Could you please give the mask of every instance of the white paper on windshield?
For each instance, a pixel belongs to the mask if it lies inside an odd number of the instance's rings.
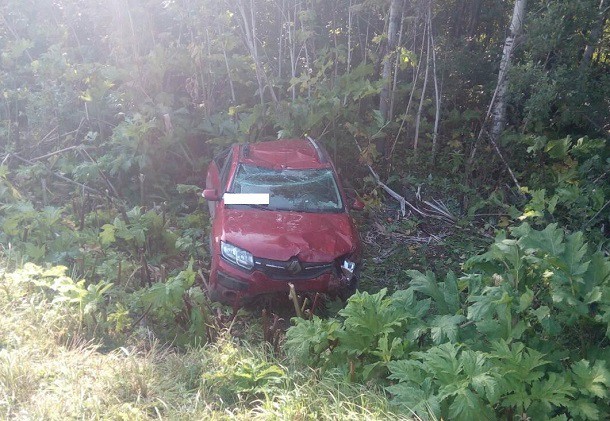
[[[270,196],[269,193],[225,193],[223,196],[224,203],[227,205],[269,205]]]

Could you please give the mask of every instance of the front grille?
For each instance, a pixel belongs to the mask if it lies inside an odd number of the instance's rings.
[[[296,258],[286,261],[281,261],[258,258],[254,258],[254,269],[262,272],[271,279],[280,281],[293,280],[304,280],[316,278],[326,273],[335,271],[334,263],[306,263],[298,261]]]

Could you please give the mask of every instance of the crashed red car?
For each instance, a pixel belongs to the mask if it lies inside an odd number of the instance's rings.
[[[320,292],[345,299],[357,289],[361,255],[361,244],[353,221],[349,214],[349,209],[362,209],[363,205],[358,199],[348,199],[329,156],[312,138],[270,141],[252,144],[236,144],[216,156],[209,166],[204,195],[209,204],[212,221],[210,244],[211,250],[210,295],[212,299],[231,304],[242,304],[262,295],[289,292],[289,283],[293,283],[298,292]]]

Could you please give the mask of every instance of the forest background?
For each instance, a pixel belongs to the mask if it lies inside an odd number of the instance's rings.
[[[291,416],[379,418],[398,415],[454,419],[474,417],[596,419],[608,413],[610,293],[609,241],[610,221],[610,30],[608,1],[392,0],[208,0],[192,1],[4,0],[0,6],[0,250],[2,322],[0,329],[0,408],[7,417],[84,416],[113,417]],[[392,248],[369,246],[362,288],[334,317],[295,319],[285,338],[276,320],[208,303],[204,290],[208,217],[200,197],[205,170],[214,152],[230,143],[305,136],[318,138],[368,205],[363,220],[368,241],[395,242]],[[422,235],[445,248],[435,255],[420,253]],[[79,390],[83,377],[100,379]],[[65,373],[58,366],[75,367],[76,360],[82,369]],[[404,219],[397,208],[400,201],[409,213]],[[302,365],[315,366],[303,376]]]

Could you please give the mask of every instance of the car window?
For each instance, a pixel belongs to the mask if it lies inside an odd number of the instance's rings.
[[[226,155],[222,158],[223,160],[219,168],[221,168],[220,177],[220,182],[221,188],[224,193],[224,189],[226,185],[231,162],[233,155],[229,152],[231,152],[232,148],[228,148],[226,152]]]
[[[219,169],[219,170],[222,169],[228,156],[230,151],[231,151],[231,147],[227,147],[214,156],[213,159],[216,165]]]
[[[272,169],[243,164],[239,166],[230,191],[232,193],[264,193],[270,195],[268,209],[301,211],[306,212],[339,212],[343,210],[343,205],[337,184],[332,169],[304,169],[300,170],[292,169]]]

